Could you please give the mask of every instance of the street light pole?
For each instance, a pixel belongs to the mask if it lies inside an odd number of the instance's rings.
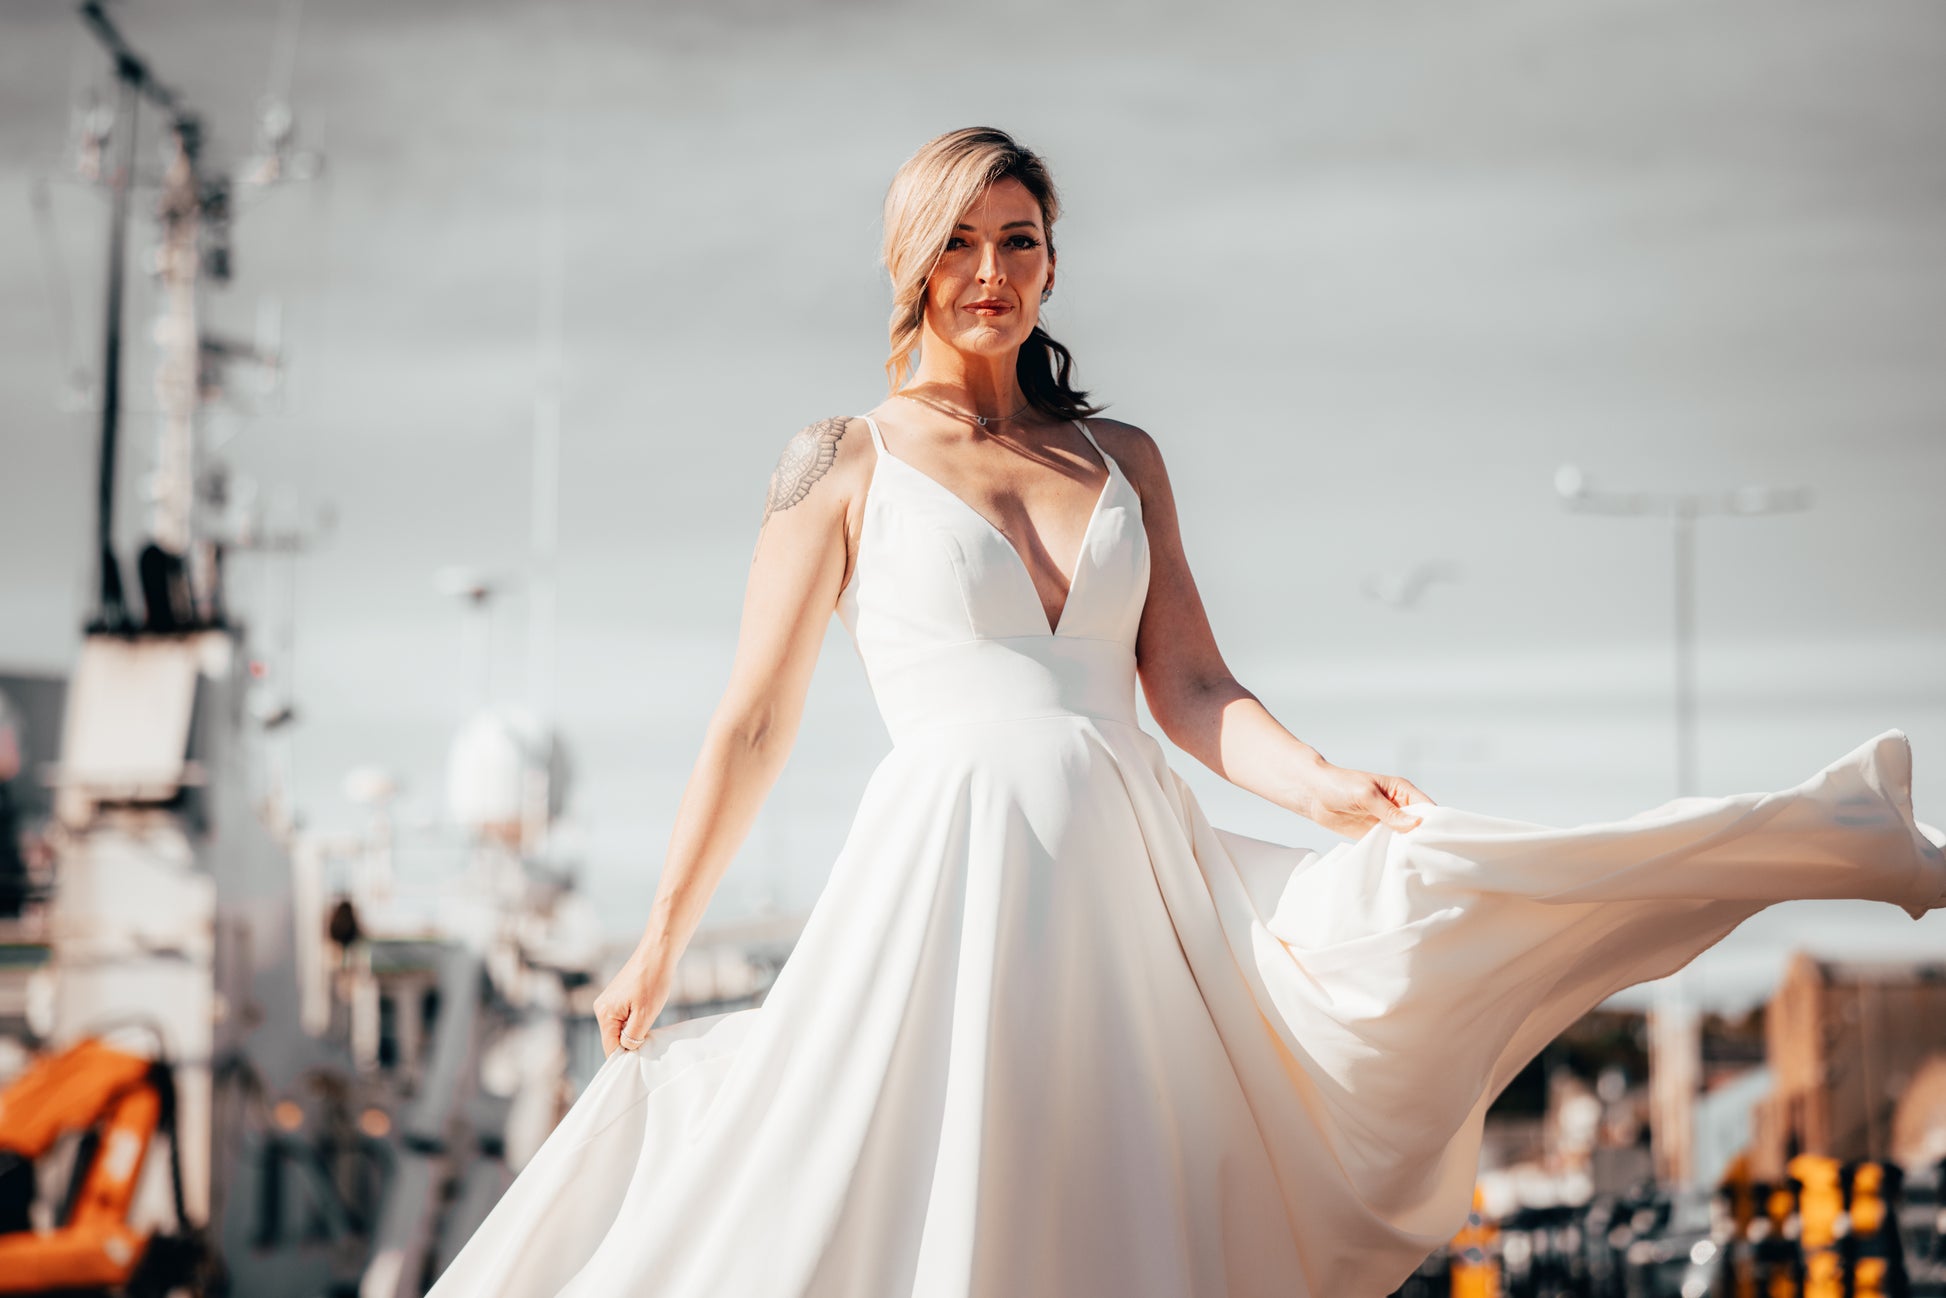
[[[1686,498],[1677,498],[1672,509],[1673,596],[1675,746],[1676,796],[1690,796],[1697,791],[1697,763],[1695,677],[1695,516]]]
[[[1750,516],[1803,510],[1810,505],[1809,488],[1744,487],[1729,492],[1707,493],[1602,492],[1592,489],[1580,469],[1566,464],[1556,471],[1554,486],[1573,512],[1666,517],[1671,521],[1673,562],[1674,714],[1676,797],[1692,796],[1698,789],[1695,664],[1696,616],[1696,519],[1706,515]],[[1695,1180],[1694,1099],[1702,1083],[1700,1021],[1685,988],[1686,966],[1655,982],[1648,1021],[1650,1054],[1650,1106],[1652,1145],[1658,1179],[1686,1185]]]
[[[1697,792],[1695,652],[1696,624],[1695,601],[1695,520],[1705,515],[1750,516],[1801,511],[1810,507],[1810,489],[1748,486],[1725,492],[1603,492],[1590,487],[1580,468],[1566,464],[1556,471],[1555,487],[1569,509],[1578,513],[1667,517],[1672,523],[1673,574],[1674,698],[1676,795],[1689,796]]]

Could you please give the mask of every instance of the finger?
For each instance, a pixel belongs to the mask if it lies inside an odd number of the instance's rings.
[[[646,1043],[649,1033],[649,1024],[646,1017],[639,1008],[631,1012],[626,1022],[619,1030],[618,1038],[621,1049],[632,1051],[639,1049]]]
[[[1409,781],[1401,779],[1400,784],[1405,795],[1404,800],[1404,805],[1422,804],[1437,805],[1433,800],[1415,785]]]
[[[1376,816],[1392,829],[1403,832],[1416,827],[1420,823],[1420,818],[1407,811],[1390,795],[1380,800],[1374,812]]]
[[[597,1012],[597,1016],[601,1037],[604,1057],[613,1053],[619,1046],[619,1039],[623,1026],[623,1019],[618,1017],[611,1011],[602,1010]]]
[[[1404,807],[1415,800],[1414,794],[1423,799],[1424,795],[1405,777],[1393,775],[1382,775],[1374,778],[1374,784],[1378,793],[1396,805]]]

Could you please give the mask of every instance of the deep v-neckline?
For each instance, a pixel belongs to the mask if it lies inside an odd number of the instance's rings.
[[[1082,427],[1084,437],[1103,459],[1106,477],[1087,518],[1076,558],[1071,567],[1059,614],[1050,620],[1027,561],[1007,534],[960,495],[935,478],[890,451],[874,419],[869,415],[864,415],[882,457],[896,464],[956,504],[986,528],[1012,555],[1015,569],[1025,581],[1029,593],[1050,638],[1058,637],[1083,578],[1097,521],[1119,474],[1113,457]]]

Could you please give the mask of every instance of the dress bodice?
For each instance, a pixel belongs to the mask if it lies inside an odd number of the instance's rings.
[[[1058,624],[1051,626],[1032,577],[1017,549],[988,519],[946,486],[889,452],[874,419],[863,415],[878,455],[867,491],[855,570],[839,598],[837,613],[853,639],[881,714],[894,740],[940,724],[1072,714],[1134,723],[1135,641],[1149,583],[1150,559],[1139,494],[1082,420],[1074,421],[1105,463],[1108,477],[1089,517]]]

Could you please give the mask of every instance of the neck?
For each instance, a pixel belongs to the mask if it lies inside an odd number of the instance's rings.
[[[1017,348],[995,357],[957,352],[933,338],[922,348],[920,365],[900,391],[957,406],[971,414],[991,418],[1016,414],[1028,401],[1016,378]]]

